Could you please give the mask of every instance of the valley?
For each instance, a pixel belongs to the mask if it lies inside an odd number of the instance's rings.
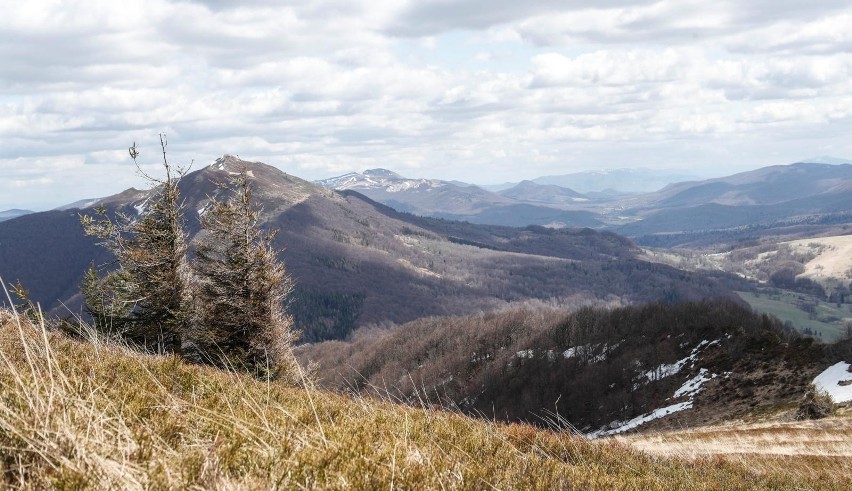
[[[803,334],[813,336],[822,342],[833,343],[850,337],[850,325],[852,325],[852,305],[846,303],[836,304],[825,302],[814,296],[800,293],[794,293],[781,290],[769,290],[761,293],[737,292],[738,295],[757,311],[767,313],[777,317],[783,321],[788,322]]]

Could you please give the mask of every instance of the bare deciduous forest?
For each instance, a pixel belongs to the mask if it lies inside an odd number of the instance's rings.
[[[614,308],[582,307],[572,312],[551,308],[524,309],[459,317],[425,318],[392,328],[377,326],[356,331],[349,341],[332,341],[300,347],[298,357],[317,362],[322,386],[382,397],[394,397],[411,404],[430,403],[488,418],[548,425],[554,413],[587,432],[615,420],[626,420],[665,404],[677,388],[704,368],[717,376],[700,395],[695,407],[712,407],[711,411],[693,411],[684,416],[689,423],[717,421],[763,408],[795,403],[808,386],[818,361],[838,356],[838,347],[826,348],[794,333],[775,318],[757,314],[729,300],[668,304],[662,303]],[[694,352],[698,360],[671,374],[660,368],[688,358]]]

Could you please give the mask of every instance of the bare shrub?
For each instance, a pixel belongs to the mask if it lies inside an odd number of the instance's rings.
[[[835,405],[830,395],[811,384],[805,394],[796,414],[797,419],[806,420],[821,419],[835,414]]]

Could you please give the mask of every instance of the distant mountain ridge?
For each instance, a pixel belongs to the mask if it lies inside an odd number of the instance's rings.
[[[554,185],[539,184],[529,180],[525,180],[513,187],[505,190],[497,191],[499,195],[520,201],[535,203],[541,203],[547,205],[566,205],[580,203],[589,201],[589,198],[571,189]]]
[[[349,190],[358,192],[374,200],[391,207],[398,211],[453,220],[461,220],[482,224],[513,226],[542,225],[557,227],[574,226],[597,227],[601,225],[593,213],[583,210],[565,210],[561,205],[583,201],[582,196],[571,190],[542,187],[531,190],[528,186],[538,186],[531,183],[504,194],[491,192],[474,185],[457,184],[446,181],[430,179],[409,179],[386,169],[373,169],[358,173],[351,173],[315,182],[328,188],[340,191]]]
[[[666,170],[642,168],[621,168],[571,173],[562,175],[543,176],[531,180],[536,183],[541,184],[556,185],[573,189],[581,193],[598,192],[609,190],[614,190],[624,193],[644,193],[656,191],[672,183],[695,180],[699,178],[695,175]]]
[[[673,184],[659,191],[622,200],[621,205],[631,213],[637,220],[615,229],[631,237],[648,236],[643,242],[652,240],[653,235],[729,229],[740,227],[783,227],[790,224],[820,221],[830,225],[848,223],[852,212],[852,164],[794,163],[796,164],[771,166],[720,178]],[[668,235],[667,244],[680,240],[675,236]]]
[[[656,191],[670,184],[685,181],[691,181],[701,179],[696,175],[673,170],[641,168],[624,168],[612,169],[604,169],[536,177],[529,180],[537,184],[546,185],[555,185],[563,188],[567,188],[586,195],[590,193],[603,193],[611,195],[626,194],[638,194]],[[489,185],[481,185],[482,189],[498,192],[514,187],[519,183],[508,183]]]
[[[407,179],[393,172],[381,169],[349,174],[320,182],[332,188],[354,190],[395,209],[420,215],[480,223],[519,226],[533,224],[553,227],[580,226],[611,230],[636,238],[644,245],[666,246],[691,243],[696,233],[705,234],[699,240],[706,243],[745,235],[737,229],[763,228],[762,234],[772,234],[773,230],[796,237],[793,227],[798,223],[812,223],[812,233],[838,234],[837,226],[849,222],[852,214],[852,165],[840,158],[818,157],[809,162],[770,166],[719,178],[670,181],[694,177],[649,169],[627,169],[595,171],[537,178],[513,185],[485,186],[495,192],[472,185],[425,179]],[[637,188],[660,187],[652,192],[623,194],[628,184]],[[602,189],[582,193],[575,189]]]
[[[0,211],[0,222],[7,220],[13,219],[19,217],[30,214],[35,212],[30,210],[16,209],[9,209],[11,210]]]

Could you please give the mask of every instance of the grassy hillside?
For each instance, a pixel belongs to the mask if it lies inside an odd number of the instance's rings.
[[[520,425],[500,425],[433,410],[404,408],[389,404],[349,399],[303,387],[290,387],[260,382],[238,375],[184,364],[174,357],[142,356],[105,343],[82,343],[48,331],[0,311],[0,476],[6,489],[598,489],[847,489],[852,483],[849,473],[836,475],[828,465],[806,475],[792,465],[755,472],[747,460],[716,458],[690,461],[651,456],[614,441],[595,442]]]
[[[710,459],[724,456],[728,459],[741,462],[758,472],[769,472],[783,468],[792,474],[798,473],[802,484],[800,489],[811,489],[817,487],[806,484],[816,476],[834,474],[838,476],[838,485],[852,473],[852,412],[846,407],[838,416],[812,421],[781,421],[739,422],[695,429],[649,434],[640,434],[617,438],[622,442],[652,455],[689,457],[695,459]]]
[[[852,326],[852,304],[833,304],[822,301],[812,296],[796,293],[778,291],[777,294],[766,293],[761,295],[748,292],[737,292],[739,296],[749,303],[756,311],[769,313],[784,321],[790,321],[796,329],[808,335],[812,335],[822,342],[831,343],[847,338],[847,324]]]
[[[852,410],[848,407],[840,410],[838,415],[819,420],[789,421],[768,420],[753,422],[735,422],[692,429],[658,433],[638,434],[616,438],[650,454],[665,456],[686,455],[697,457],[708,457],[721,454],[730,455],[736,454],[748,455],[753,459],[761,458],[770,466],[773,459],[780,463],[793,458],[802,459],[817,457],[825,463],[834,461],[843,468],[846,475],[852,474]]]

